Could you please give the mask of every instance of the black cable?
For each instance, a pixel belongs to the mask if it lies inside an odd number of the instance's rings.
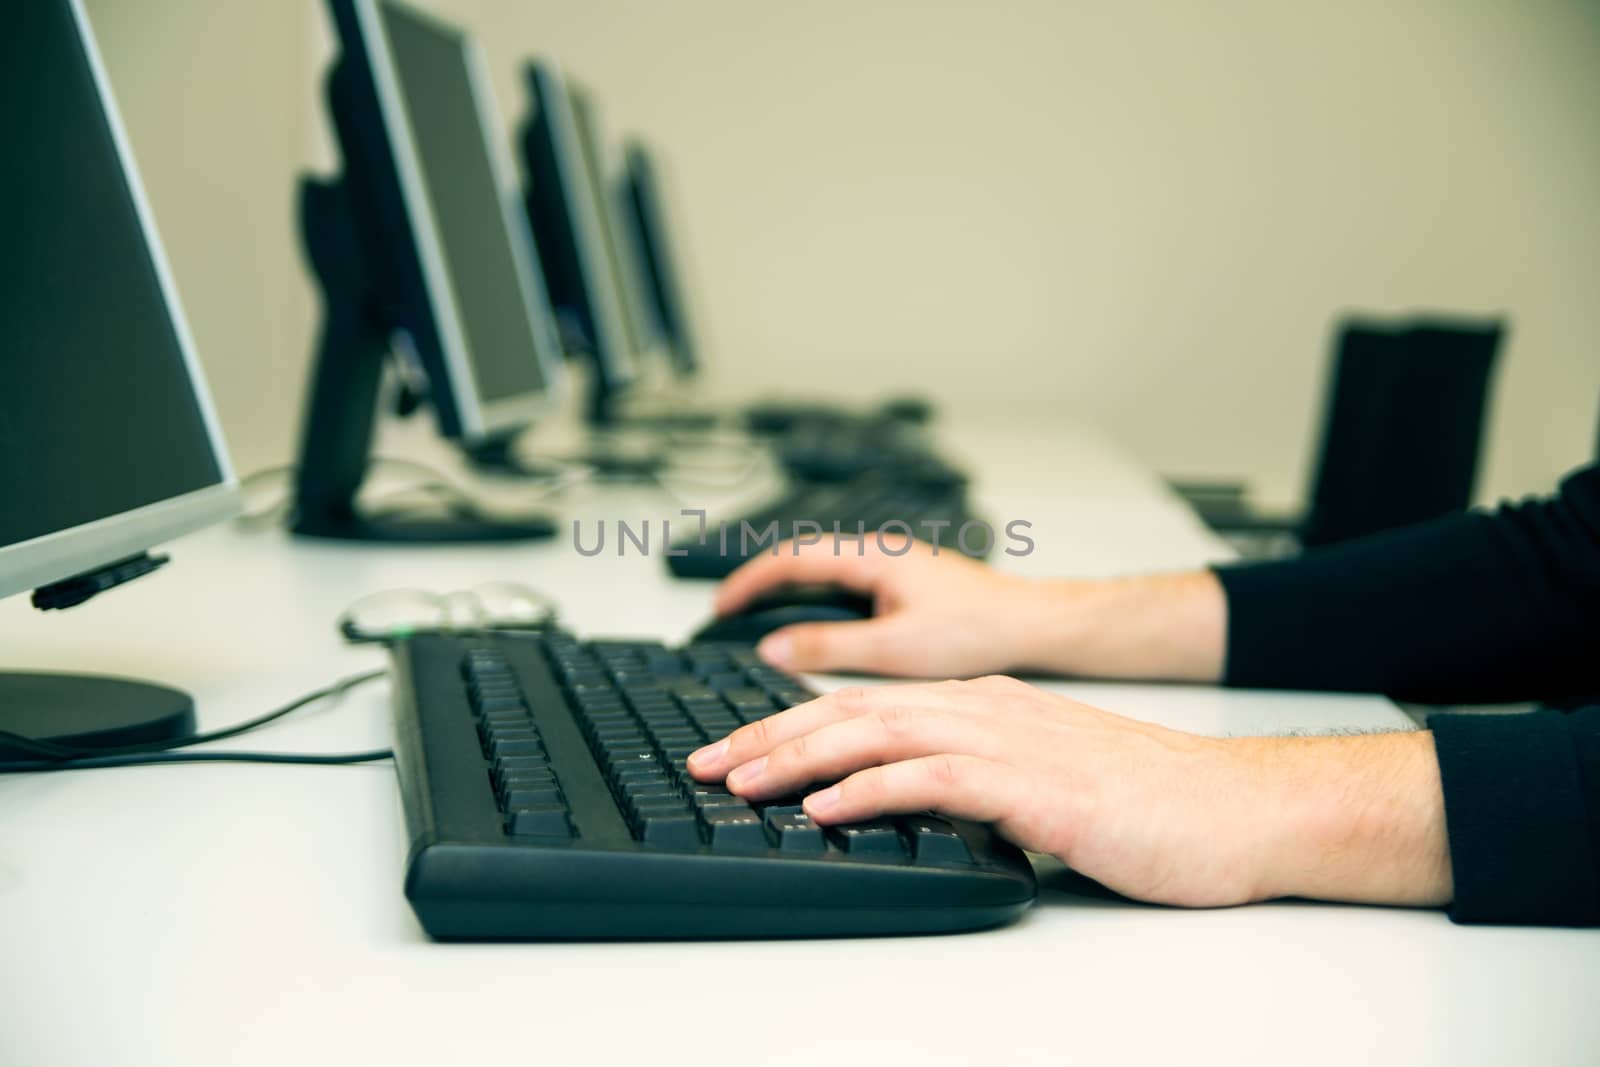
[[[376,669],[347,677],[303,696],[275,710],[233,726],[176,739],[119,746],[84,747],[39,740],[0,730],[0,741],[12,747],[33,751],[44,759],[60,760],[165,751],[226,739],[264,726],[321,699],[342,694],[359,685],[386,675],[388,670]]]
[[[356,753],[336,754],[306,754],[239,751],[205,752],[157,752],[50,760],[18,761],[0,761],[0,774],[101,768],[156,764],[214,762],[245,762],[275,764],[347,765],[381,761],[393,758],[394,753],[389,748]]]
[[[319,700],[340,695],[359,685],[388,675],[385,669],[377,669],[350,676],[303,696],[275,710],[230,727],[178,739],[110,747],[80,747],[39,740],[0,730],[0,744],[39,754],[37,759],[0,761],[0,773],[124,766],[155,763],[208,762],[248,762],[320,764],[329,765],[369,762],[392,757],[391,750],[373,750],[361,753],[324,755],[283,753],[235,752],[179,753],[172,750],[225,739],[265,726]]]

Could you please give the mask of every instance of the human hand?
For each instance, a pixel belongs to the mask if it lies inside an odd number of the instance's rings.
[[[949,549],[887,536],[861,541],[861,553],[828,540],[813,545],[790,541],[742,565],[716,590],[716,614],[735,614],[758,595],[785,584],[834,584],[874,598],[875,617],[857,622],[796,624],[771,633],[757,648],[763,659],[785,670],[851,672],[918,677],[970,677],[999,671],[1052,673],[1111,678],[1150,678],[1214,682],[1221,677],[1227,610],[1220,584],[1209,571],[1092,581],[1032,580],[1002,573]]]
[[[996,571],[947,547],[938,550],[920,541],[885,535],[880,544],[867,537],[858,556],[853,546],[837,550],[831,540],[813,544],[786,542],[742,565],[716,590],[715,609],[719,616],[734,614],[762,593],[787,584],[834,584],[873,597],[875,615],[860,622],[793,624],[769,635],[757,648],[761,657],[786,670],[852,672],[921,677],[968,676],[1022,666],[1041,617],[1052,608],[1046,591],[1037,584]]]
[[[753,801],[794,794],[817,782],[838,782],[804,798],[805,812],[822,825],[928,810],[994,825],[998,833],[1027,850],[1054,854],[1070,867],[1131,898],[1184,906],[1221,906],[1287,895],[1392,903],[1437,904],[1449,901],[1451,883],[1437,765],[1429,733],[1359,737],[1210,739],[1130,720],[1005,677],[962,682],[844,689],[744,727],[691,755],[689,768],[700,780],[726,779],[729,789]]]

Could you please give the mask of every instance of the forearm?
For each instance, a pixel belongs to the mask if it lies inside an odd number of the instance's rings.
[[[1226,642],[1227,603],[1215,574],[1206,571],[1090,581],[1055,581],[1036,584],[1033,609],[1017,614],[1018,647],[1024,651],[1016,669],[1078,676],[1117,679],[1152,679],[1214,683],[1221,679]]]
[[[1260,881],[1256,899],[1291,896],[1334,901],[1440,907],[1452,900],[1453,882],[1440,773],[1432,733],[1421,731],[1352,737],[1250,738],[1229,741],[1255,788],[1265,829],[1258,842]]]

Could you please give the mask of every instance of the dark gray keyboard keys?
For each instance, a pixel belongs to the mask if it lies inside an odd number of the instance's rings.
[[[896,857],[905,855],[905,846],[900,834],[892,822],[884,819],[875,819],[857,823],[840,825],[829,828],[828,835],[846,853],[853,856]]]
[[[514,836],[568,839],[574,835],[566,809],[560,805],[548,804],[509,811],[507,817],[507,831]]]
[[[920,864],[969,864],[973,862],[971,854],[964,840],[950,823],[942,819],[930,816],[911,816],[901,821],[909,840],[915,861]]]
[[[748,807],[742,810],[735,808],[715,807],[701,810],[700,818],[706,830],[708,842],[713,851],[724,852],[757,851],[767,848],[768,843],[761,817]]]
[[[803,812],[768,810],[765,816],[765,821],[770,833],[776,840],[777,847],[784,852],[817,854],[827,851],[827,842],[823,831]]]

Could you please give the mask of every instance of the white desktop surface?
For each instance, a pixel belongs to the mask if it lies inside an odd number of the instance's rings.
[[[400,893],[406,844],[392,768],[216,765],[150,767],[0,778],[0,1065],[450,1064],[907,1063],[1595,1064],[1600,1061],[1600,931],[1458,927],[1436,912],[1286,902],[1201,913],[1142,906],[1087,892],[1054,864],[1040,860],[1040,901],[1019,923],[995,931],[947,937],[786,942],[444,945],[427,942]],[[347,603],[368,592],[407,585],[445,590],[512,576],[554,595],[579,633],[684,638],[709,612],[710,584],[671,581],[660,559],[580,558],[566,532],[552,544],[469,549],[389,548],[291,541],[279,532],[244,534],[230,525],[177,542],[172,567],[74,611],[41,616],[18,597],[0,604],[0,669],[72,669],[164,680],[196,695],[204,728],[239,721],[383,659],[376,651],[343,646],[332,624]],[[1150,476],[1091,431],[992,424],[955,426],[943,436],[978,474],[977,499],[991,517],[1032,521],[1037,552],[1001,564],[1028,573],[1099,573],[1190,566],[1224,554],[1214,539]],[[1409,720],[1381,699],[1163,686],[1051,683],[1053,688],[1128,714],[1211,734],[1409,727]],[[389,743],[384,682],[233,743],[235,748],[345,752]],[[569,515],[641,518],[671,510],[658,494],[598,489],[570,492],[549,505]],[[440,456],[402,433],[399,443]]]

